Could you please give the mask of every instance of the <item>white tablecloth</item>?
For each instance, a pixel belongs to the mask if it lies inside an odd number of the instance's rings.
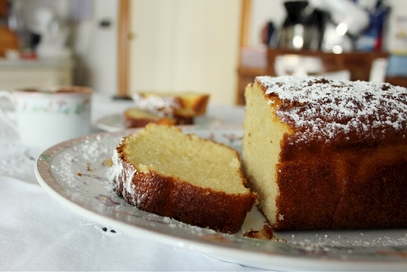
[[[96,223],[72,211],[54,199],[38,184],[34,175],[34,160],[31,153],[19,141],[17,134],[0,119],[0,198],[1,202],[0,215],[0,270],[133,270],[178,270],[199,271],[216,270],[239,271],[252,271],[257,269],[242,266],[238,264],[225,262],[182,247],[174,247],[142,239],[116,229]],[[105,115],[122,112],[124,108],[132,105],[132,101],[112,101],[109,97],[95,96],[93,100],[92,118],[94,122]],[[222,119],[225,124],[240,124],[244,116],[244,111],[242,107],[233,107],[221,105],[209,105],[208,115]]]

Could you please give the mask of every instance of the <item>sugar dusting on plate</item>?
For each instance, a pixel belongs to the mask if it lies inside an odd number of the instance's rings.
[[[52,159],[50,165],[52,169],[53,176],[64,189],[71,199],[90,209],[95,209],[102,215],[108,214],[117,220],[134,224],[136,228],[145,228],[153,231],[151,235],[157,232],[173,237],[188,238],[182,243],[187,243],[188,239],[198,241],[204,241],[217,244],[221,249],[223,245],[244,248],[249,251],[254,250],[258,252],[270,252],[273,256],[279,255],[298,257],[308,253],[314,256],[333,259],[364,258],[371,259],[376,258],[383,248],[388,253],[407,250],[407,231],[402,229],[398,230],[393,229],[383,230],[320,231],[276,232],[276,237],[285,238],[276,241],[287,241],[283,242],[268,241],[251,238],[243,237],[243,232],[251,228],[258,229],[264,225],[264,217],[259,213],[255,211],[247,218],[245,229],[233,235],[219,233],[212,230],[191,226],[170,218],[144,212],[128,204],[115,193],[110,185],[109,174],[111,167],[110,161],[115,147],[120,141],[123,134],[116,134],[102,134],[98,136],[90,136],[73,143],[67,148],[63,148]],[[388,256],[380,253],[380,257],[385,261]]]
[[[84,140],[77,144],[72,145],[69,149],[63,150],[60,155],[55,157],[51,166],[52,170],[61,182],[60,183],[72,190],[88,192],[89,188],[89,184],[102,181],[103,186],[107,186],[106,188],[111,190],[111,186],[107,174],[110,168],[105,164],[111,157],[113,153],[112,144],[106,144],[103,137],[98,134],[95,138],[86,137]]]

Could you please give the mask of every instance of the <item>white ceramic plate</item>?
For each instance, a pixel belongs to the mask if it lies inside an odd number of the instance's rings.
[[[96,127],[104,131],[111,132],[115,132],[126,129],[126,128],[123,116],[120,114],[111,114],[113,115],[108,115],[101,118],[96,121]],[[223,122],[215,117],[205,116],[194,117],[194,121],[196,125],[205,125],[203,126],[212,125],[221,125]]]
[[[35,170],[36,176],[39,182],[49,194],[81,214],[91,219],[118,229],[162,243],[189,248],[224,260],[258,268],[282,270],[387,270],[407,270],[407,230],[374,230],[291,232],[275,233],[277,237],[285,238],[286,242],[268,241],[244,237],[241,233],[253,228],[257,230],[261,229],[264,219],[255,207],[248,215],[241,231],[233,235],[221,233],[184,224],[169,218],[141,211],[127,204],[112,191],[109,180],[109,164],[113,149],[119,142],[121,137],[137,130],[124,130],[116,133],[100,133],[64,142],[45,151],[38,157]],[[240,151],[242,131],[240,127],[184,126],[183,131],[227,144]]]

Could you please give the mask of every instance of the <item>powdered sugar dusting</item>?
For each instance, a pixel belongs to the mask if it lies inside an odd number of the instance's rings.
[[[107,159],[111,158],[112,154],[112,147],[104,143],[104,138],[98,135],[93,138],[85,136],[79,144],[74,144],[68,149],[63,150],[58,156],[54,158],[51,168],[55,175],[66,187],[72,190],[80,192],[84,191],[86,193],[91,186],[88,185],[95,183],[99,184],[102,180],[102,186],[112,186],[107,178],[107,170],[105,167],[101,167]]]
[[[110,179],[115,189],[116,185],[119,179],[123,181],[123,189],[126,194],[123,196],[126,198],[131,198],[132,202],[138,204],[140,200],[135,193],[135,186],[132,181],[133,177],[136,173],[136,169],[130,165],[127,168],[123,166],[119,155],[116,149],[114,149],[112,159],[113,165],[110,172],[109,181]],[[142,198],[143,196],[139,197]]]
[[[348,81],[344,80],[338,81],[322,78],[316,78],[312,77],[306,78],[287,76],[275,78],[264,76],[255,79],[266,88],[266,94],[272,97],[278,97],[282,102],[277,111],[277,116],[284,122],[293,127],[297,132],[294,140],[306,142],[312,139],[320,142],[331,143],[338,139],[345,144],[350,137],[357,138],[361,141],[368,139],[375,141],[398,138],[405,139],[407,134],[407,92],[405,88],[393,86],[389,84],[360,81]]]
[[[291,232],[290,235],[286,234],[276,234],[286,238],[289,243],[312,247],[349,247],[349,249],[352,247],[385,247],[396,246],[403,247],[407,246],[407,233],[403,230],[392,229],[391,231],[379,230],[351,230],[329,231],[319,230],[321,231],[299,232]]]
[[[229,234],[219,233],[210,229],[191,226],[170,218],[149,213],[139,210],[122,199],[109,187],[108,172],[116,169],[112,169],[112,162],[107,162],[112,156],[112,152],[124,136],[128,135],[127,130],[113,134],[101,134],[101,136],[90,136],[80,140],[73,140],[67,145],[61,144],[49,150],[38,159],[39,171],[48,185],[60,195],[67,199],[73,209],[82,212],[86,208],[89,219],[103,221],[105,225],[124,223],[128,226],[135,225],[130,231],[138,236],[143,234],[146,239],[162,240],[177,246],[202,249],[215,255],[222,250],[231,248],[235,252],[242,250],[242,254],[251,254],[254,264],[270,260],[269,267],[274,267],[276,260],[284,262],[288,259],[297,260],[316,260],[312,263],[325,263],[325,270],[333,269],[332,263],[327,261],[340,261],[345,260],[344,265],[349,269],[356,263],[355,270],[360,270],[361,265],[369,264],[377,270],[386,271],[395,266],[387,266],[395,263],[401,272],[405,270],[407,246],[407,231],[403,229],[328,231],[330,230],[287,232],[275,233],[279,236],[286,239],[287,243],[273,242],[250,238],[242,237],[242,231],[236,234]],[[253,209],[245,220],[245,229],[256,228],[264,225],[264,217],[257,209]],[[224,138],[225,131],[217,130],[202,131],[189,129],[207,138],[209,134],[218,141]],[[49,166],[52,171],[48,171]],[[81,178],[78,173],[82,174]]]
[[[151,94],[147,96],[139,93],[133,93],[132,98],[138,108],[156,114],[160,116],[173,116],[175,109],[180,108],[180,104],[177,101],[174,96],[157,95]]]

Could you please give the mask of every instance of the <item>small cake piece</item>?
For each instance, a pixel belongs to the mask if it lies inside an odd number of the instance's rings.
[[[113,182],[116,192],[123,197],[126,201],[142,210],[173,218],[188,224],[205,227],[224,232],[234,233],[238,231],[243,223],[246,215],[251,209],[258,195],[245,188],[246,181],[240,168],[239,155],[237,151],[225,145],[201,138],[191,134],[184,134],[181,129],[174,126],[164,126],[151,123],[138,132],[125,137],[117,147],[112,158],[114,173]]]
[[[194,124],[194,118],[205,114],[210,95],[206,94],[189,92],[168,92],[164,93],[154,92],[134,92],[132,96],[137,108],[144,111],[163,118],[174,119],[176,125],[190,125]],[[134,114],[125,116],[126,124],[131,125],[139,122],[138,118],[134,118]]]
[[[146,126],[149,123],[155,123],[165,125],[175,125],[177,122],[177,120],[173,118],[169,117],[163,117],[143,110],[136,108],[130,108],[126,110],[125,109],[124,116],[125,126],[128,128],[137,128]]]
[[[126,128],[137,128],[146,126],[149,123],[153,123],[167,125],[190,125],[194,124],[194,117],[173,117],[167,116],[160,114],[152,113],[138,108],[134,108],[129,108],[124,111],[124,121]]]
[[[259,207],[275,230],[340,229],[407,227],[407,89],[383,83],[338,81],[321,78],[300,78],[287,76],[275,78],[269,77],[257,77],[254,83],[247,86],[245,93],[246,102],[242,151],[242,164],[250,187],[259,194]]]
[[[184,118],[191,118],[204,115],[206,111],[210,96],[208,94],[189,92],[166,92],[162,93],[158,92],[134,92],[132,95],[133,100],[138,108],[145,110],[149,112],[169,117]]]

